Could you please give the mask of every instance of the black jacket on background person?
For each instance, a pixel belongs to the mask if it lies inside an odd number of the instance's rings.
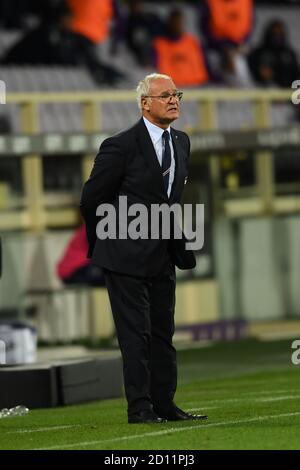
[[[188,163],[190,152],[190,144],[188,136],[183,132],[171,129],[171,133],[174,151],[175,165],[175,174],[170,199],[165,191],[161,169],[150,136],[142,118],[133,127],[105,140],[102,144],[96,158],[92,172],[83,189],[80,207],[86,223],[89,246],[88,256],[92,258],[93,263],[108,270],[135,276],[157,276],[170,258],[172,263],[181,269],[191,269],[195,267],[195,258],[193,252],[185,249],[185,238],[179,240],[147,239],[109,239],[101,240],[96,237],[96,226],[100,219],[96,215],[97,208],[100,204],[109,203],[115,207],[118,221],[119,196],[127,196],[127,206],[138,203],[144,204],[150,210],[152,204],[179,204],[188,172]],[[133,217],[128,217],[129,224]]]

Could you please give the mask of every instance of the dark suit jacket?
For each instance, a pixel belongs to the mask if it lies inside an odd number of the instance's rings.
[[[92,257],[94,264],[113,271],[138,276],[154,276],[160,273],[167,260],[171,258],[172,262],[181,269],[192,269],[196,265],[193,251],[185,251],[185,239],[180,240],[126,239],[98,239],[96,233],[96,225],[99,220],[96,216],[97,207],[103,203],[109,203],[114,205],[118,216],[119,196],[127,196],[127,206],[137,203],[142,203],[150,209],[151,204],[161,204],[166,203],[170,205],[179,202],[181,197],[188,171],[188,163],[190,148],[189,138],[184,132],[171,130],[175,161],[175,174],[170,199],[165,191],[161,169],[149,133],[141,118],[133,127],[105,140],[102,144],[96,157],[90,177],[84,186],[80,205],[82,214],[86,222],[89,247],[88,257]]]

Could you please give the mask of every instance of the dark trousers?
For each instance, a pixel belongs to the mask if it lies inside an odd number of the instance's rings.
[[[92,264],[87,265],[82,267],[78,269],[67,278],[63,279],[64,285],[74,285],[78,284],[83,285],[99,287],[105,285],[105,282],[103,272],[101,268]]]
[[[172,339],[174,332],[175,286],[175,273],[162,275],[154,278],[139,278],[104,270],[105,280],[109,295],[123,361],[124,384],[126,396],[128,403],[128,414],[147,409],[152,409],[152,404],[155,410],[166,410],[172,406],[177,384],[177,374],[176,351],[172,344]]]

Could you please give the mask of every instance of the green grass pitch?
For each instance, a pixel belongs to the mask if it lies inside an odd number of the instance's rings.
[[[207,413],[210,419],[205,422],[166,423],[161,425],[127,425],[126,404],[124,399],[109,400],[76,406],[42,410],[33,410],[25,417],[0,419],[0,449],[53,449],[156,450],[246,449],[300,449],[300,367],[291,364],[291,341],[263,342],[248,340],[235,343],[221,343],[206,347],[178,351],[179,372],[178,391],[176,397],[177,405],[187,410],[193,410],[198,413]]]

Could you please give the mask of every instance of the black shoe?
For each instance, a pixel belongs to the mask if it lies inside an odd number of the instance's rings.
[[[160,416],[168,421],[172,421],[191,420],[204,420],[208,419],[208,416],[204,415],[195,415],[184,411],[177,407],[173,407],[172,409],[167,412],[159,412]]]
[[[159,417],[157,414],[150,410],[142,410],[136,413],[128,415],[128,423],[162,423],[166,422],[166,420]]]

